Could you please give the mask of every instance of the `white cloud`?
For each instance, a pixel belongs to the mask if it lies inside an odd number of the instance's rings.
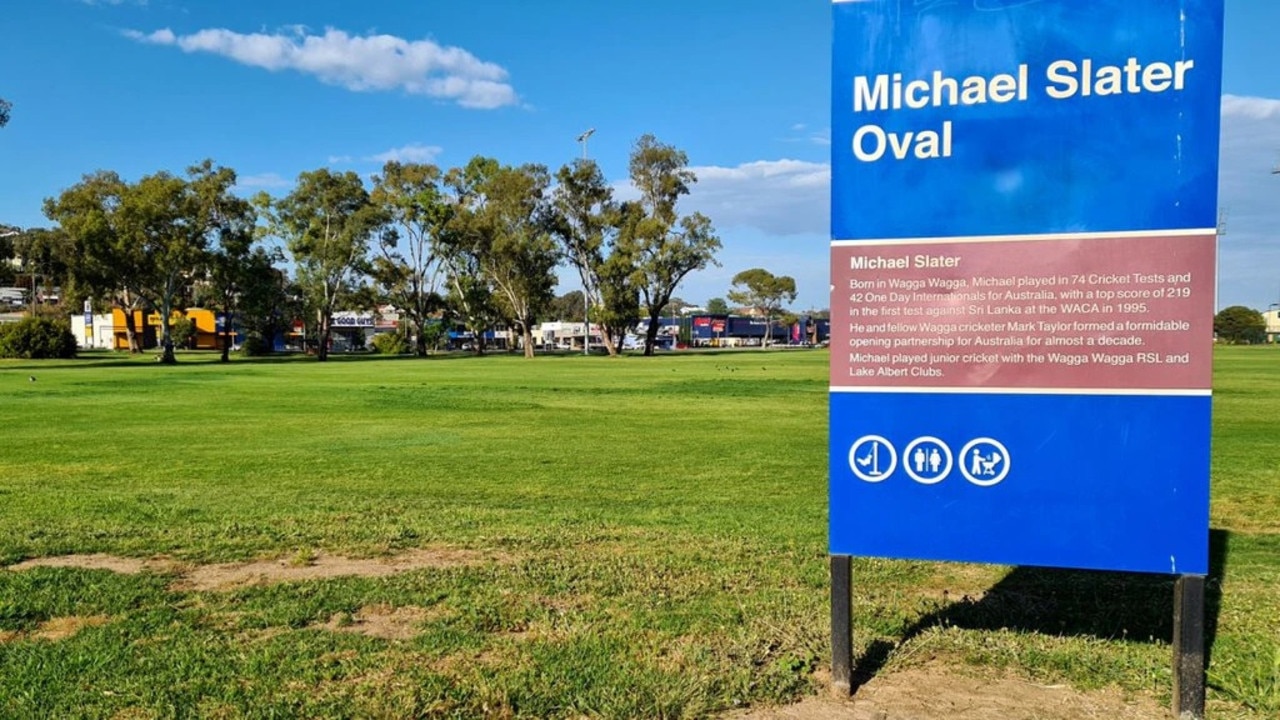
[[[786,159],[749,162],[732,167],[706,166],[690,168],[698,178],[687,200],[687,209],[700,211],[712,218],[719,228],[753,227],[772,235],[827,234],[829,230],[829,198],[831,173],[829,164]]]
[[[246,188],[269,189],[276,188],[291,187],[294,183],[276,173],[269,172],[253,175],[238,176],[236,186],[239,188]]]
[[[1280,100],[1275,99],[1229,95],[1224,95],[1222,99],[1222,113],[1224,117],[1239,117],[1263,120],[1273,118],[1280,118]]]
[[[412,143],[398,148],[394,148],[378,154],[366,157],[365,160],[373,162],[384,163],[393,161],[403,163],[430,163],[442,152],[442,148],[438,146],[429,146],[419,143]]]
[[[796,143],[810,143],[823,146],[829,146],[831,143],[831,131],[829,127],[815,130],[810,130],[806,124],[802,123],[796,123],[791,126],[790,131],[795,134],[789,137],[783,138],[783,142]]]
[[[178,35],[166,27],[148,34],[133,30],[124,31],[126,36],[138,42],[177,47],[188,53],[204,52],[224,56],[242,64],[274,71],[293,70],[314,76],[324,82],[356,91],[383,91],[399,89],[407,93],[449,100],[467,108],[490,109],[518,103],[517,93],[508,82],[508,72],[499,65],[481,60],[462,48],[440,45],[427,39],[412,41],[389,35],[354,36],[330,27],[321,35],[308,34],[305,28],[294,26],[286,33],[260,33],[244,34],[221,28],[205,29],[189,35]]]

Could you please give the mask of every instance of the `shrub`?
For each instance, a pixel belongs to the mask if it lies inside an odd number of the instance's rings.
[[[194,321],[187,317],[181,317],[171,321],[170,331],[171,339],[176,348],[194,348],[193,342],[195,339],[197,330]]]
[[[408,341],[405,335],[399,332],[376,334],[372,341],[374,351],[379,354],[392,355],[399,355],[408,352]]]
[[[259,334],[251,331],[245,338],[241,344],[239,352],[243,355],[249,357],[270,355],[273,351],[273,344]]]
[[[7,358],[34,359],[73,358],[76,353],[76,341],[67,324],[63,321],[39,317],[28,317],[14,324],[0,326],[0,357]]]

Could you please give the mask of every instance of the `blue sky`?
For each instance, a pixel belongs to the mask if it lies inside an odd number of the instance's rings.
[[[646,131],[686,151],[701,180],[684,206],[710,214],[724,242],[721,265],[687,278],[676,293],[696,303],[726,293],[732,274],[757,265],[798,279],[798,308],[827,306],[830,86],[830,5],[825,0],[542,0],[409,1],[285,0],[258,3],[209,0],[5,0],[0,13],[0,95],[14,103],[13,120],[0,134],[0,223],[43,226],[40,202],[100,167],[133,178],[162,169],[177,171],[206,157],[236,169],[246,191],[285,192],[298,172],[324,166],[373,173],[384,159],[427,160],[449,167],[482,153],[509,163],[538,162],[555,168],[581,154],[576,135],[595,127],[588,149],[612,180],[625,182],[628,148]],[[1280,158],[1280,4],[1270,0],[1227,0],[1221,199],[1228,231],[1222,242],[1220,305],[1244,304],[1263,309],[1280,299],[1280,175],[1269,174]],[[563,290],[576,288],[576,275],[565,270]]]

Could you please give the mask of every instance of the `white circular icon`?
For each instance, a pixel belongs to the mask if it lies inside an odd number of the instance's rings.
[[[897,467],[897,454],[892,444],[885,438],[877,435],[868,435],[860,438],[851,446],[848,456],[848,462],[851,469],[856,476],[867,482],[878,483],[888,478]]]
[[[927,436],[915,439],[904,449],[903,456],[904,468],[909,476],[917,482],[927,485],[937,484],[943,480],[951,473],[953,466],[952,452],[945,442],[935,437]]]
[[[983,437],[972,440],[963,446],[959,454],[959,469],[966,479],[973,484],[983,487],[993,486],[1001,482],[1008,475],[1011,461],[1008,450],[1000,442],[990,438]]]

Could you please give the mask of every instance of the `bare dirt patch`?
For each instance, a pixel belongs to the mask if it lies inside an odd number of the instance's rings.
[[[350,616],[335,615],[326,623],[316,626],[330,631],[351,633],[391,640],[408,640],[420,633],[422,624],[433,617],[434,613],[430,609],[414,606],[393,607],[386,605],[370,605],[362,608]]]
[[[170,587],[175,590],[230,590],[243,587],[351,576],[368,577],[385,577],[415,570],[430,568],[444,568],[477,565],[497,558],[475,551],[455,549],[420,549],[392,557],[355,559],[336,555],[318,554],[305,563],[299,563],[286,559],[198,566],[185,573]]]
[[[377,558],[351,558],[321,553],[308,556],[299,561],[297,557],[250,562],[189,566],[167,557],[145,558],[131,558],[100,554],[65,555],[32,559],[7,567],[11,571],[22,571],[40,567],[102,569],[124,574],[151,572],[179,575],[170,588],[176,591],[208,591],[231,590],[243,587],[351,576],[366,577],[385,577],[420,569],[478,565],[487,562],[505,562],[511,559],[503,554],[457,549],[435,548],[413,550],[396,556]]]
[[[149,558],[136,558],[122,557],[104,554],[73,554],[38,558],[27,560],[7,567],[12,571],[22,571],[40,567],[90,569],[101,569],[123,574],[137,574],[147,571],[163,573],[175,571],[181,565],[170,558],[163,557]]]
[[[811,698],[794,705],[735,713],[726,716],[726,720],[1077,720],[1124,718],[1128,720],[1166,720],[1170,711],[1148,697],[1133,697],[1114,689],[1085,692],[1063,685],[1045,685],[1010,676],[983,678],[966,676],[937,663],[888,673],[874,678],[859,690],[851,701],[832,698]]]
[[[43,622],[35,629],[29,632],[5,631],[0,631],[0,644],[16,641],[22,639],[35,639],[51,641],[61,641],[69,638],[86,628],[104,625],[111,621],[109,617],[102,615],[84,617],[78,616],[70,616],[53,618]]]

